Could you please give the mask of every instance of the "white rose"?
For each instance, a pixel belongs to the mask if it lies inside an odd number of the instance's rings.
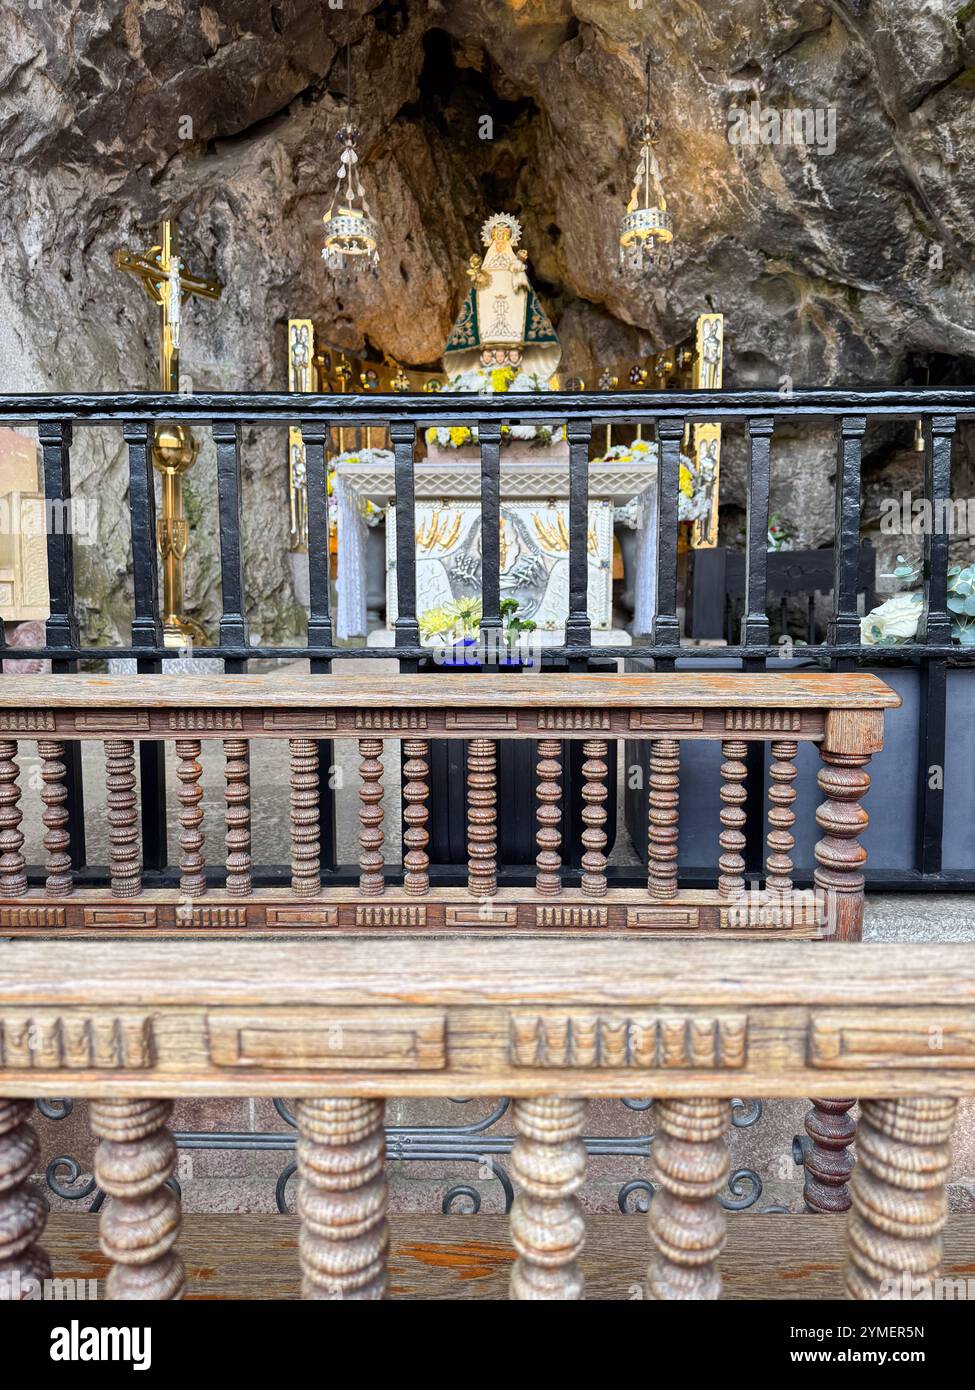
[[[861,642],[866,645],[876,645],[895,644],[913,639],[916,635],[923,607],[923,597],[920,591],[895,595],[865,615],[861,620]]]

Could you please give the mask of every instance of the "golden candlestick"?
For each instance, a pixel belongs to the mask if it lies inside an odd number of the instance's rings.
[[[206,641],[203,629],[183,612],[183,564],[188,547],[189,529],[183,506],[182,479],[197,457],[198,445],[189,428],[178,424],[157,424],[151,450],[153,464],[162,478],[162,514],[157,523],[157,539],[163,567],[163,628],[166,647],[182,647],[187,640]],[[216,280],[198,276],[187,270],[180,257],[176,224],[167,218],[160,226],[160,242],[141,254],[120,250],[114,256],[115,267],[140,278],[152,302],[160,308],[159,376],[162,391],[179,391],[179,356],[183,300],[194,295],[213,300],[220,298],[223,286]]]

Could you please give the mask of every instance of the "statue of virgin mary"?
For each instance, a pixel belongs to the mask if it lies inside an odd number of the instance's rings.
[[[462,375],[476,371],[491,373],[508,368],[514,376],[510,390],[533,389],[525,380],[532,382],[535,390],[546,388],[561,359],[561,348],[552,325],[540,305],[526,273],[527,251],[517,250],[523,229],[513,216],[502,213],[490,217],[482,227],[482,241],[486,249],[484,257],[472,256],[467,271],[472,284],[445,346],[443,361],[451,384]]]

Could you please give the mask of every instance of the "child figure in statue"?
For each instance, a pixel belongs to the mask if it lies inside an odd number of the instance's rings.
[[[472,283],[444,350],[444,364],[451,390],[493,392],[500,390],[526,391],[547,389],[562,355],[556,333],[532,290],[526,270],[527,252],[518,248],[522,230],[517,220],[508,214],[496,214],[484,223],[481,237],[486,249],[484,257],[472,256],[466,272]]]

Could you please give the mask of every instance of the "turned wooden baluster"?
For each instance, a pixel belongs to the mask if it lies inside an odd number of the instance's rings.
[[[27,892],[26,864],[22,851],[24,837],[19,828],[22,818],[16,758],[17,744],[14,740],[0,739],[0,891],[5,896],[20,896]]]
[[[118,897],[136,896],[142,891],[135,769],[134,741],[121,739],[105,741],[107,805],[107,818],[109,826],[112,895]]]
[[[429,892],[429,857],[426,849],[429,839],[427,824],[429,817],[429,741],[420,739],[407,739],[403,745],[405,759],[403,770],[404,783],[402,793],[404,805],[403,818],[407,826],[403,837],[404,849],[404,891],[411,895],[422,895]]]
[[[45,808],[41,818],[46,830],[43,841],[46,852],[46,891],[49,896],[65,896],[72,894],[73,886],[69,849],[70,837],[66,828],[69,818],[66,802],[68,793],[65,783],[65,744],[60,740],[38,740],[37,747],[41,763],[42,790],[41,798]]]
[[[537,747],[538,760],[536,770],[538,780],[536,793],[538,805],[537,814],[538,830],[536,836],[537,845],[535,890],[541,895],[557,895],[561,890],[561,822],[562,818],[561,743],[553,739],[541,739]]]
[[[942,1234],[947,1214],[945,1182],[951,1163],[950,1141],[958,1103],[952,1098],[905,1098],[894,1100],[863,1100],[857,1138],[858,1164],[851,1183],[852,1203],[848,1227],[847,1289],[850,1297],[859,1300],[893,1298],[905,1300],[933,1295],[929,1282],[939,1274],[942,1257]]]
[[[650,1230],[655,1249],[648,1273],[648,1297],[664,1300],[715,1300],[720,1296],[721,1278],[715,1263],[726,1241],[727,1218],[716,1197],[727,1181],[730,1163],[726,1137],[731,1114],[728,1101],[697,1098],[654,1101],[655,1129],[653,1156],[659,1185],[650,1207]]]
[[[857,838],[868,826],[868,814],[859,802],[870,786],[870,774],[864,769],[870,758],[869,754],[842,753],[821,749],[822,766],[818,775],[818,784],[827,799],[817,808],[816,821],[824,834],[815,847],[816,866],[814,880],[825,899],[825,910],[828,921],[827,934],[841,940],[860,940],[862,934],[865,851]]]
[[[200,740],[178,739],[175,744],[178,783],[177,796],[181,808],[179,813],[181,857],[180,889],[183,894],[192,897],[203,895],[206,889],[203,852],[204,838],[201,828],[204,815],[201,804],[203,793],[200,781],[202,772]]]
[[[383,751],[383,740],[375,738],[361,738],[359,742],[360,763],[359,767],[360,779],[359,793],[360,803],[359,818],[362,829],[360,833],[359,890],[361,894],[373,896],[384,894],[385,889],[384,864],[384,848],[383,765],[381,759]]]
[[[680,746],[677,740],[655,739],[650,742],[649,753],[648,840],[648,890],[653,897],[665,899],[676,897],[678,887],[679,762]]]
[[[799,1153],[804,1171],[804,1202],[809,1211],[824,1214],[845,1212],[850,1208],[851,1200],[847,1183],[854,1166],[854,1159],[848,1148],[856,1136],[856,1125],[849,1113],[856,1099],[814,1099],[804,1121],[807,1139],[799,1142]]]
[[[497,891],[496,789],[496,744],[494,740],[478,738],[469,741],[467,752],[467,812],[468,892],[475,897],[492,897]]]
[[[797,770],[794,762],[798,751],[798,743],[793,740],[774,740],[771,744],[771,752],[769,801],[770,805],[768,819],[770,828],[767,838],[768,853],[766,861],[766,890],[770,893],[784,896],[791,892],[793,885],[792,879],[793,863],[791,856],[796,841],[791,831],[796,819],[792,806],[796,799],[795,781]]]
[[[517,1256],[510,1280],[510,1297],[517,1300],[578,1300],[584,1297],[584,1279],[578,1263],[585,1241],[585,1223],[582,1208],[576,1194],[585,1179],[586,1149],[581,1137],[586,1117],[586,1101],[553,1097],[514,1100],[512,1111],[517,1136],[511,1153],[512,1174],[517,1191],[510,1218],[512,1240]]]
[[[746,843],[744,828],[746,821],[745,805],[747,768],[744,760],[747,752],[747,743],[739,740],[723,740],[722,753],[725,760],[721,767],[722,784],[720,790],[722,805],[719,818],[723,828],[718,838],[722,852],[718,860],[720,872],[718,885],[720,896],[727,898],[739,897],[744,894],[745,888],[743,851]]]
[[[290,804],[292,854],[292,893],[298,897],[310,897],[318,895],[321,889],[320,868],[319,797],[319,765],[318,744],[313,740],[292,738],[289,742],[291,795]]]
[[[296,1153],[300,1182],[296,1207],[301,1221],[299,1240],[303,1299],[332,1299],[377,1300],[386,1297],[389,1237],[385,1164],[384,1101],[372,1099],[343,1098],[300,1100],[295,1107],[299,1132]]]
[[[608,841],[605,826],[607,815],[605,803],[608,793],[606,782],[608,745],[606,740],[594,739],[583,742],[584,763],[582,769],[584,780],[581,795],[584,803],[582,817],[585,827],[581,837],[585,851],[582,857],[581,891],[586,895],[596,897],[604,896],[607,891],[605,847]]]
[[[175,1247],[181,1223],[180,1198],[167,1183],[175,1172],[177,1156],[175,1140],[168,1127],[173,1102],[162,1100],[113,1100],[90,1101],[90,1123],[93,1134],[100,1140],[95,1157],[94,1173],[97,1184],[109,1197],[100,1214],[99,1236],[102,1251],[114,1262],[104,1287],[109,1300],[166,1300],[182,1298],[185,1276],[183,1262]]]
[[[30,1183],[41,1148],[29,1120],[33,1104],[28,1100],[0,1100],[0,1301],[35,1299],[40,1297],[43,1281],[51,1277],[52,1269],[44,1251],[37,1243],[47,1223],[48,1204],[43,1192]]]
[[[244,739],[228,739],[223,741],[225,758],[226,892],[234,896],[249,896],[252,892],[251,868],[250,797],[250,776],[249,743]]]

